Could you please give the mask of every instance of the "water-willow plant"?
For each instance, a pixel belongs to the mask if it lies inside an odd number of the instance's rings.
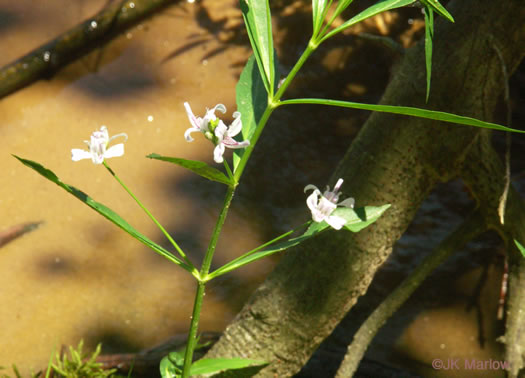
[[[382,12],[416,3],[418,0],[382,0],[333,29],[332,24],[353,1],[343,0],[333,4],[332,0],[313,0],[313,34],[305,50],[285,79],[279,81],[278,62],[274,49],[271,26],[271,17],[268,0],[241,0],[240,4],[253,52],[242,72],[236,88],[237,111],[233,114],[234,122],[228,126],[216,115],[215,111],[226,112],[224,105],[219,104],[200,117],[194,115],[188,103],[184,104],[191,126],[184,134],[187,141],[193,140],[190,134],[195,131],[201,132],[214,146],[214,162],[223,164],[224,172],[203,162],[164,156],[153,153],[148,158],[174,163],[208,179],[227,186],[225,199],[200,268],[195,267],[177,243],[108,165],[106,159],[124,155],[123,143],[108,148],[109,142],[125,133],[110,138],[105,127],[93,133],[90,141],[85,141],[90,150],[72,149],[72,160],[92,159],[93,163],[103,165],[134,199],[159,228],[173,246],[178,256],[148,238],[136,230],[115,212],[78,189],[63,182],[50,170],[36,162],[15,156],[20,161],[73,195],[157,253],[189,272],[198,282],[186,348],[181,351],[171,353],[163,359],[160,368],[163,377],[189,376],[264,364],[267,362],[247,359],[202,359],[193,363],[193,353],[196,346],[198,326],[206,283],[215,278],[247,264],[296,245],[330,228],[347,230],[357,232],[377,220],[390,205],[353,208],[354,200],[349,198],[338,203],[343,180],[339,179],[331,192],[329,188],[323,193],[313,185],[306,185],[305,191],[314,189],[306,201],[312,215],[312,220],[249,251],[211,272],[210,268],[218,239],[234,194],[253,150],[272,112],[280,106],[295,104],[314,104],[353,108],[398,114],[498,130],[522,132],[499,125],[449,113],[402,106],[379,105],[324,99],[280,99],[306,60],[318,47],[321,43],[356,23]],[[453,22],[452,17],[437,0],[422,0],[427,26],[426,40],[427,94],[430,87],[430,75],[433,28],[433,11]],[[232,168],[223,157],[225,148],[234,148]],[[335,7],[328,19],[329,9]]]

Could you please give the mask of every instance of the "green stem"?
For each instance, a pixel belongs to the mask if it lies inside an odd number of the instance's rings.
[[[190,330],[188,336],[185,353],[184,360],[184,365],[182,374],[182,378],[186,378],[189,377],[193,356],[193,351],[194,351],[197,338],[196,338],[202,305],[204,295],[205,291],[205,282],[198,282],[198,285],[195,297],[193,311],[191,321]]]
[[[199,323],[200,314],[202,306],[203,297],[205,293],[205,285],[208,280],[208,274],[220,233],[225,220],[234,194],[235,188],[233,187],[228,187],[221,212],[220,213],[214,230],[200,271],[194,305],[190,329],[188,336],[184,359],[184,364],[182,376],[184,378],[190,377],[189,376],[196,341],[196,337]]]
[[[319,44],[311,38],[305,50],[288,75],[285,79],[276,93],[274,98],[274,102],[278,102],[288,87],[311,54],[315,51]]]
[[[216,246],[221,230],[226,218],[232,199],[234,194],[235,188],[229,186],[224,200],[223,207],[219,216],[209,244],[208,249],[204,258],[200,273],[201,280],[206,281],[207,276],[210,268]]]
[[[235,265],[239,261],[261,250],[294,233],[298,230],[306,226],[311,223],[311,220],[306,222],[298,228],[294,229],[282,234],[271,240],[261,245],[254,249],[247,252],[222,266],[208,275],[207,281],[209,281],[228,272],[244,265],[244,264],[234,268],[230,269],[230,266]],[[251,262],[256,261],[255,259]]]
[[[270,116],[275,108],[279,106],[279,100],[309,56],[314,52],[318,45],[311,39],[307,47],[295,65],[274,96],[269,95],[268,104],[264,112],[250,141],[250,145],[246,148],[237,168],[233,176],[235,185],[229,187],[225,197],[224,203],[211,238],[206,254],[204,258],[198,279],[199,281],[194,304],[192,319],[189,332],[185,354],[182,378],[187,378],[190,372],[198,327],[203,298],[205,291],[205,283],[210,280],[209,271],[220,232],[226,218],[234,193],[236,184],[240,179],[247,163],[260,136]],[[227,170],[230,167],[225,166]]]
[[[263,130],[266,123],[274,109],[268,105],[264,112],[254,133],[250,141],[250,145],[245,148],[244,152],[237,168],[234,174],[234,180],[238,183],[241,177],[246,165],[261,134]]]
[[[262,116],[250,141],[250,145],[245,149],[234,175],[235,182],[239,182],[246,165],[267,122],[274,109],[280,105],[280,99],[288,87],[295,77],[297,73],[311,54],[314,52],[318,45],[314,43],[312,39],[311,39],[307,47],[286,78],[279,88],[273,98],[269,97],[267,106]]]
[[[225,167],[226,172],[227,172],[228,176],[231,180],[235,180],[234,179],[233,173],[232,173],[230,168],[229,165],[225,159],[223,162]]]
[[[195,272],[196,269],[179,246],[172,238],[170,235],[151,213],[119,178],[112,169],[108,166],[105,160],[103,163],[104,165],[112,175],[119,183],[137,203],[145,212],[149,217],[157,226],[163,233],[175,248],[181,256]]]

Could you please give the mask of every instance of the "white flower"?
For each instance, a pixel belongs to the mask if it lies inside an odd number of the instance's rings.
[[[207,109],[205,116],[201,118],[194,115],[188,102],[185,102],[184,105],[190,122],[192,127],[186,130],[184,137],[189,142],[193,141],[190,133],[197,131],[204,133],[205,137],[213,142],[216,146],[214,150],[214,161],[218,163],[223,163],[223,155],[226,147],[233,149],[244,148],[250,145],[249,140],[239,142],[232,138],[240,133],[242,128],[241,114],[238,111],[233,113],[234,120],[229,127],[224,124],[223,121],[216,117],[215,111],[218,110],[225,114],[227,108],[222,104],[217,104],[212,110]]]
[[[343,183],[343,179],[339,179],[334,187],[333,191],[330,191],[328,185],[323,195],[315,185],[307,185],[304,189],[305,193],[307,190],[314,189],[313,193],[308,197],[306,202],[312,214],[312,219],[316,222],[326,221],[330,226],[337,230],[341,229],[346,222],[346,220],[341,217],[335,215],[331,215],[338,205],[353,209],[355,202],[353,198],[349,198],[339,203],[338,204],[339,195],[339,191]]]
[[[72,149],[71,152],[73,161],[77,161],[85,159],[92,159],[94,164],[102,164],[106,158],[118,157],[124,155],[124,145],[121,143],[113,146],[107,149],[108,144],[115,138],[122,136],[127,140],[127,134],[122,133],[112,136],[110,139],[108,133],[106,126],[101,126],[100,131],[95,131],[91,136],[91,141],[84,141],[90,150],[86,151],[81,149]]]

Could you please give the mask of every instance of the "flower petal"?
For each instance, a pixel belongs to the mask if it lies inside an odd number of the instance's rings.
[[[214,131],[214,133],[218,140],[219,145],[220,144],[222,143],[224,138],[227,134],[227,126],[221,121],[223,120],[219,120],[219,124],[217,126]]]
[[[354,198],[349,198],[337,204],[339,206],[343,206],[349,208],[353,208],[355,204],[355,202]]]
[[[241,113],[237,111],[233,113],[234,120],[230,126],[229,126],[227,134],[231,137],[233,137],[237,135],[242,129]]]
[[[200,122],[199,122],[197,117],[194,115],[188,102],[184,102],[184,106],[189,120],[192,127],[198,129],[196,130],[200,130]]]
[[[305,186],[304,190],[305,194],[307,190],[315,190],[319,192],[320,193],[319,189],[314,185],[310,184],[306,185],[308,186]]]
[[[71,150],[72,156],[72,161],[77,161],[85,159],[91,159],[92,157],[91,153],[87,151],[80,149],[73,149]]]
[[[124,137],[124,141],[125,143],[128,139],[128,135],[125,133],[120,133],[118,134],[117,134],[109,138],[108,143],[109,143],[113,140],[120,137]]]
[[[320,194],[320,193],[316,188],[312,194],[308,196],[306,202],[308,207],[312,213],[313,218],[316,222],[320,221],[315,219],[320,217],[317,215],[319,214],[318,207],[318,198]]]
[[[222,144],[231,149],[238,149],[248,147],[251,143],[247,140],[240,142],[239,142],[227,135],[222,141]]]
[[[332,227],[337,230],[340,230],[346,222],[347,221],[343,218],[338,216],[332,215],[334,216],[330,216],[325,219],[324,220]]]
[[[123,156],[124,154],[124,145],[121,143],[111,147],[107,150],[106,151],[104,155],[104,158],[109,158]]]
[[[184,134],[184,139],[185,137],[186,141],[191,142],[194,140],[191,136],[190,134],[197,131],[200,131],[200,129],[193,127],[191,127],[186,130]]]
[[[223,161],[223,155],[225,151],[225,148],[224,144],[221,143],[217,145],[214,150],[214,161],[217,163],[222,163]]]
[[[218,104],[210,111],[214,114],[215,111],[217,110],[223,113],[223,114],[226,113],[226,109],[225,105],[218,103],[220,104]]]

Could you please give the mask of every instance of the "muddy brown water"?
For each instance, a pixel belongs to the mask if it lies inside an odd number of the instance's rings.
[[[43,222],[40,228],[0,248],[0,366],[17,365],[23,373],[45,366],[52,351],[84,339],[89,349],[103,341],[105,351],[134,351],[160,343],[174,334],[185,332],[189,324],[195,286],[189,275],[161,258],[53,184],[18,163],[10,153],[38,161],[55,172],[65,182],[83,190],[97,200],[109,206],[140,231],[168,248],[160,232],[104,168],[87,161],[71,162],[70,148],[83,148],[83,140],[104,124],[111,134],[127,132],[126,155],[107,162],[164,225],[196,263],[200,261],[215,222],[225,189],[174,166],[144,158],[150,152],[205,161],[213,165],[211,145],[203,137],[187,144],[182,135],[189,126],[182,103],[189,100],[196,115],[220,102],[226,104],[228,118],[235,109],[235,83],[249,54],[236,1],[191,3],[179,2],[64,69],[52,79],[40,81],[0,101],[0,135],[4,144],[0,182],[0,229],[27,222]],[[308,218],[303,187],[310,182],[322,188],[368,113],[304,107],[276,112],[264,134],[242,181],[218,247],[215,264],[224,263]],[[500,330],[494,318],[502,261],[473,260],[466,252],[425,285],[426,290],[386,326],[371,348],[368,358],[399,365],[428,376],[441,374],[428,367],[433,358],[461,355],[483,359],[500,356],[493,336]],[[366,102],[376,102],[388,80],[395,53],[348,34],[321,49],[303,69],[291,91],[314,97],[331,96]],[[472,204],[459,183],[451,183],[431,196],[370,290],[374,299],[364,302],[346,319],[331,345],[342,351],[346,339],[360,319],[466,214]],[[97,12],[107,1],[0,1],[0,65],[4,65]],[[201,323],[202,330],[222,331],[250,293],[272,268],[277,259],[267,259],[214,281],[207,292]],[[302,25],[310,21],[303,2],[279,3],[274,24],[282,71],[288,71],[308,40]],[[405,46],[422,33],[415,9],[400,14],[391,13],[367,23],[362,30],[382,34],[394,34]],[[485,266],[490,270],[483,299],[485,346],[479,344],[480,329],[477,313],[464,307]],[[472,245],[488,255],[499,245],[493,236]],[[493,377],[500,372],[484,372]]]

